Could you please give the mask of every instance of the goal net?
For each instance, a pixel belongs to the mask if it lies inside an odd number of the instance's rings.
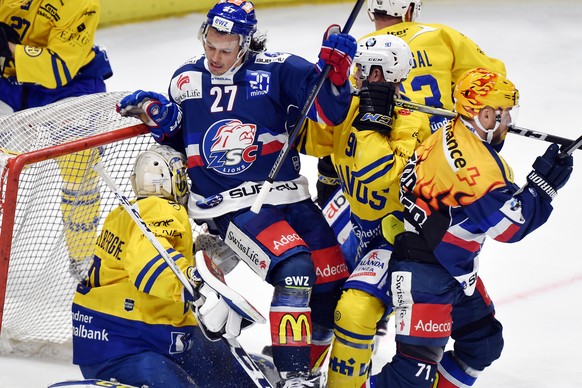
[[[47,106],[0,117],[0,353],[27,354],[38,354],[65,359],[70,357],[72,336],[71,315],[71,303],[78,282],[91,264],[94,243],[106,216],[119,202],[91,167],[100,160],[118,185],[123,196],[133,197],[129,177],[135,156],[154,143],[147,128],[136,119],[121,117],[115,110],[115,105],[127,92],[114,92],[97,94],[64,100]]]

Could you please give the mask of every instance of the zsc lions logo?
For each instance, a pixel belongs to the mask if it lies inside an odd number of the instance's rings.
[[[238,120],[226,119],[214,123],[205,134],[203,142],[203,148],[205,157],[208,163],[208,168],[213,169],[219,173],[227,175],[233,175],[238,174],[248,169],[257,158],[258,146],[254,144],[256,133],[256,124],[245,124]]]

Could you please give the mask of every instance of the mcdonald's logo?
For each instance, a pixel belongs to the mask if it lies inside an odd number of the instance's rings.
[[[284,345],[307,345],[311,344],[311,325],[310,316],[304,313],[300,313],[297,317],[290,313],[286,313],[281,318],[279,325],[279,344]]]

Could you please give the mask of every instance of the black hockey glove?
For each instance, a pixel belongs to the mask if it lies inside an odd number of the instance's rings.
[[[6,24],[0,21],[0,76],[3,74],[5,66],[14,58],[8,44],[9,43],[20,44],[20,39],[18,33],[12,28]]]
[[[2,27],[0,30],[0,75],[3,74],[5,66],[8,62],[12,60],[12,54],[8,45],[8,39],[6,34]]]
[[[353,126],[360,130],[371,130],[381,132],[387,136],[389,135],[392,128],[394,105],[395,86],[393,83],[383,82],[368,83],[367,81],[364,81],[360,93],[360,103],[359,112],[353,122]]]
[[[330,155],[318,160],[318,180],[316,184],[317,194],[316,202],[322,210],[329,200],[334,195],[338,188],[339,184],[339,179],[332,163]]]
[[[551,144],[542,156],[537,157],[533,165],[533,170],[528,174],[527,179],[529,185],[533,188],[544,198],[549,201],[553,200],[557,194],[557,190],[561,189],[569,179],[573,169],[573,158],[571,154],[563,158],[559,157],[559,146],[556,144]]]
[[[7,23],[0,22],[0,28],[4,33],[6,38],[5,38],[8,42],[16,44],[20,44],[21,42],[19,34],[13,28],[6,24]]]

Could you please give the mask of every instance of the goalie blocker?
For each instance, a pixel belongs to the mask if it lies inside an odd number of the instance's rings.
[[[235,338],[240,334],[240,330],[250,326],[255,323],[266,323],[265,318],[241,295],[227,285],[222,271],[204,251],[200,250],[195,254],[196,266],[194,276],[199,276],[198,284],[194,294],[199,293],[201,297],[193,302],[200,328],[209,340],[216,341],[222,337],[227,338]]]

